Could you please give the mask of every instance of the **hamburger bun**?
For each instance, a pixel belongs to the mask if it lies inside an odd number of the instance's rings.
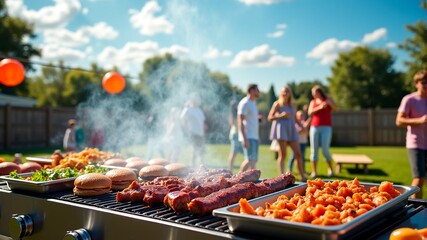
[[[105,161],[103,165],[108,166],[114,166],[121,167],[125,167],[126,163],[127,163],[124,159],[118,158],[113,158],[111,159],[110,159],[106,161]]]
[[[76,178],[74,182],[74,186],[75,186],[73,190],[74,194],[78,196],[95,196],[104,194],[109,192],[111,189],[112,182],[110,178],[100,173],[89,173],[80,176]]]
[[[149,160],[148,164],[151,165],[162,165],[164,166],[170,163],[167,159],[161,158],[155,158],[150,160]]]
[[[139,170],[146,166],[148,166],[148,163],[142,160],[138,160],[140,161],[136,161],[128,162],[125,167],[127,168],[136,169],[139,173]]]
[[[134,156],[135,157],[130,157],[125,160],[127,163],[133,162],[136,161],[145,161],[143,158]]]
[[[15,170],[19,173],[21,172],[21,170],[18,164],[11,162],[2,162],[4,163],[0,163],[0,175],[9,175],[10,173],[11,172]]]
[[[20,166],[21,173],[35,172],[36,171],[41,170],[42,166],[38,163],[34,162],[26,162],[23,164],[18,165]]]
[[[112,182],[112,185],[111,189],[114,190],[122,190],[128,187],[132,182],[136,180],[136,175],[132,170],[128,169],[113,169],[109,171],[104,175],[110,178]]]
[[[144,167],[139,171],[139,175],[141,179],[146,181],[150,181],[157,177],[163,176],[167,176],[168,174],[168,172],[164,166],[160,165],[151,165]]]
[[[165,167],[168,171],[170,176],[177,176],[182,177],[187,175],[188,173],[188,167],[181,163],[172,163],[165,166]]]

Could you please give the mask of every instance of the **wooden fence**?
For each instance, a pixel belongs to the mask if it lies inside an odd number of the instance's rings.
[[[63,135],[65,131],[68,119],[72,118],[76,118],[76,112],[74,108],[40,108],[22,107],[0,106],[0,149],[11,149],[41,147],[61,147]],[[405,137],[406,129],[396,127],[395,123],[396,109],[388,109],[376,110],[368,109],[370,110],[350,111],[340,111],[333,114],[333,145],[401,146],[405,146]],[[271,124],[265,120],[260,124],[260,136],[263,144],[270,144],[269,135]],[[215,129],[210,128],[211,134],[214,134]],[[222,122],[227,122],[223,119],[217,119]],[[228,136],[228,132],[224,132],[224,136]],[[227,137],[221,138],[226,142]],[[264,119],[266,119],[266,115],[264,112]]]
[[[350,111],[342,111],[334,112],[332,116],[333,126],[333,132],[332,145],[354,145],[377,146],[404,146],[405,144],[406,128],[398,128],[395,124],[397,109],[380,109],[382,110],[364,109],[366,110]],[[260,128],[260,136],[263,143],[269,142],[269,133],[271,124],[264,122]]]
[[[75,118],[76,111],[72,108],[43,108],[21,107],[12,107],[8,105],[0,107],[0,149],[13,149],[24,148],[41,147],[62,146],[63,135],[67,126],[68,119]]]

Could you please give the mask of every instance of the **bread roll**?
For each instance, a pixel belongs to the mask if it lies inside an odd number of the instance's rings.
[[[0,163],[0,175],[9,175],[10,173],[11,172],[15,170],[19,173],[21,172],[21,170],[18,164],[11,162],[2,162],[4,163]]]
[[[112,182],[112,180],[108,177],[102,174],[98,173],[90,173],[79,176],[75,179],[74,184],[75,186],[73,190],[74,194],[78,196],[92,196],[101,195],[107,193],[111,190]]]
[[[128,169],[113,169],[104,174],[112,180],[112,185],[111,189],[114,190],[122,190],[128,187],[132,182],[136,180],[136,175],[132,170]]]

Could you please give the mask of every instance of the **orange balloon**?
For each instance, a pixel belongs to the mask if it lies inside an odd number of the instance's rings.
[[[0,83],[1,83],[6,86],[11,87],[19,85],[24,79],[25,77],[25,69],[22,64],[18,61],[13,59],[9,59],[7,58],[0,61]]]
[[[125,80],[119,73],[115,72],[109,72],[105,74],[102,80],[102,84],[105,91],[111,94],[117,94],[123,91],[126,85],[126,81]]]

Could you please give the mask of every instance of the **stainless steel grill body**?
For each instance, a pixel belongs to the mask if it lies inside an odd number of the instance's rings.
[[[112,239],[196,239],[210,240],[221,239],[274,239],[260,230],[259,235],[255,234],[233,233],[229,232],[226,219],[217,217],[211,215],[200,218],[194,217],[189,213],[177,215],[171,210],[163,206],[150,208],[144,204],[126,203],[115,203],[115,193],[105,194],[98,197],[83,198],[74,196],[70,191],[48,194],[42,194],[22,192],[10,192],[5,185],[0,183],[0,239],[11,239],[7,236],[17,236],[13,230],[19,229],[16,223],[29,222],[33,225],[23,228],[24,232],[32,231],[29,236],[25,236],[21,239],[53,240],[64,239],[67,231],[78,230],[73,233],[77,233],[81,230],[87,230],[92,240],[103,239],[107,240]],[[401,226],[419,228],[427,227],[427,200],[409,199],[409,204],[362,229],[355,229],[347,239],[388,239],[392,230]],[[14,217],[24,221],[11,221]],[[286,235],[279,238],[286,239]],[[11,222],[15,223],[10,226]]]
[[[18,193],[14,193],[4,190],[0,190],[0,234],[6,236],[10,236],[9,227],[9,222],[13,214],[28,214],[32,219],[34,223],[32,234],[24,239],[62,239],[68,231],[82,228],[87,229],[93,239],[189,239],[243,239],[232,234],[224,232],[205,229],[189,224],[176,223],[172,221],[162,220],[151,217],[135,214],[130,214],[106,208],[102,208],[84,205],[52,198],[44,198]]]

